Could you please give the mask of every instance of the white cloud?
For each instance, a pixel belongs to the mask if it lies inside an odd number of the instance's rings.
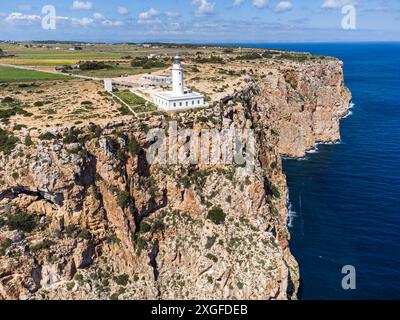
[[[202,16],[206,15],[211,14],[214,12],[215,8],[215,3],[211,3],[207,1],[209,0],[192,0],[192,5],[193,5],[197,6],[196,15],[198,16]]]
[[[86,27],[92,25],[94,23],[94,19],[85,17],[83,18],[71,18],[72,23],[75,24]]]
[[[94,19],[99,20],[105,19],[105,18],[101,13],[95,12],[93,15]]]
[[[103,22],[102,20],[102,25],[109,27],[116,27],[124,25],[122,21],[118,21],[104,20]]]
[[[274,10],[276,12],[281,12],[291,10],[293,6],[291,2],[289,1],[280,1],[276,6]]]
[[[143,12],[142,11],[139,15],[138,23],[141,24],[157,24],[161,22],[159,18],[160,12],[153,8],[151,8],[147,11]]]
[[[129,11],[126,7],[123,7],[119,6],[121,7],[117,7],[117,13],[121,15],[126,15],[130,12]]]
[[[269,0],[253,0],[253,6],[255,6],[257,8],[261,9],[267,7],[268,5]]]
[[[93,6],[92,2],[86,1],[88,2],[83,1],[75,0],[72,5],[72,9],[77,10],[89,10],[93,8]]]
[[[26,15],[18,12],[14,12],[10,14],[5,18],[5,21],[12,23],[17,22],[22,22],[33,23],[41,20],[41,17],[37,15]]]
[[[69,23],[74,26],[86,27],[91,26],[97,26],[102,25],[106,27],[118,27],[124,25],[122,21],[106,19],[101,13],[94,13],[92,18],[87,17],[79,18],[63,16],[57,16],[56,19],[61,22],[65,22]]]
[[[323,4],[322,3],[321,8],[326,9],[339,9],[346,5],[357,5],[358,1],[356,0],[325,0]]]
[[[233,2],[234,6],[238,6],[242,4],[244,1],[245,0],[234,0],[234,4]]]
[[[32,5],[28,4],[20,4],[19,6],[18,4],[18,9],[24,11],[28,11],[32,10]]]
[[[166,16],[171,18],[180,16],[181,15],[177,12],[172,11],[169,11],[165,12],[165,14]]]

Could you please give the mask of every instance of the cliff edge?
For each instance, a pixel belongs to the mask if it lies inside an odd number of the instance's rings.
[[[296,299],[299,283],[298,264],[290,252],[289,243],[286,177],[282,170],[282,156],[300,157],[317,143],[339,141],[339,120],[347,113],[351,96],[344,84],[342,63],[334,59],[270,65],[268,70],[262,69],[249,72],[245,85],[208,109],[175,114],[157,113],[125,120],[111,121],[104,126],[94,124],[70,127],[1,129],[4,142],[11,146],[0,153],[0,299]],[[149,143],[146,133],[155,128],[168,129],[174,120],[180,129],[190,129],[199,134],[204,129],[245,129],[254,131],[256,149],[253,175],[243,175],[241,167],[233,164],[209,165],[166,165],[149,163],[146,158]]]

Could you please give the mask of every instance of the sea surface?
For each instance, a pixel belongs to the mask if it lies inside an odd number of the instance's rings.
[[[258,44],[252,46],[267,48],[278,48],[303,51],[319,54],[334,56],[344,61],[345,82],[352,92],[354,106],[349,117],[343,119],[341,124],[342,142],[336,145],[319,145],[317,152],[309,153],[306,160],[285,160],[284,170],[287,175],[290,194],[290,210],[291,249],[300,266],[301,278],[300,299],[400,299],[400,43],[379,43],[329,44],[325,43],[299,44]],[[356,290],[346,290],[342,288],[341,283],[344,276],[341,272],[344,265],[353,265],[356,271]]]

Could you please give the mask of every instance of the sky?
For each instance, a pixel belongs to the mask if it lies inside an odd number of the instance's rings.
[[[63,40],[109,42],[156,42],[233,43],[302,42],[380,41],[400,41],[400,0],[292,0],[288,1],[270,0],[95,0],[20,0],[0,2],[0,40]],[[51,13],[55,23],[50,29],[42,26],[49,11],[42,12],[43,6],[53,6],[55,11]]]

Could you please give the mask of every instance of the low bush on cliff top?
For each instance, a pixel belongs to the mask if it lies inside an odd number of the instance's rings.
[[[19,230],[25,232],[31,232],[36,226],[36,220],[35,216],[22,212],[18,212],[17,214],[8,216],[8,220],[7,223],[8,227],[12,230]]]
[[[114,277],[114,282],[115,280],[116,284],[123,286],[126,286],[127,285],[129,280],[129,276],[126,274],[121,274],[123,275],[119,275]]]
[[[219,207],[214,207],[208,212],[207,219],[211,220],[214,223],[218,225],[223,224],[225,221],[226,215],[223,210]]]
[[[57,136],[49,132],[44,132],[46,133],[43,133],[38,136],[39,140],[53,140],[57,139]]]
[[[14,102],[14,99],[11,97],[7,97],[3,98],[1,102],[4,103],[10,103]]]
[[[10,239],[7,238],[1,241],[0,242],[0,256],[4,256],[6,252],[7,249],[11,246],[12,242]]]
[[[19,141],[20,140],[11,133],[5,130],[1,129],[0,130],[0,152],[2,152],[6,155],[9,155],[14,149],[16,145]]]

